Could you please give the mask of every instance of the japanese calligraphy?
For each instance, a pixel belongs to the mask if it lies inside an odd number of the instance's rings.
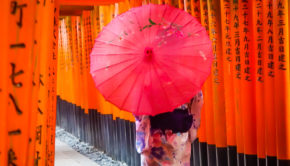
[[[39,85],[45,86],[44,85],[44,84],[41,78],[44,76],[41,74],[39,76]]]
[[[230,26],[230,5],[229,1],[224,1],[224,7],[223,5],[224,11],[224,13],[223,13],[225,17],[225,25],[223,30],[225,33],[225,50],[226,50],[225,52],[227,61],[231,62],[232,60],[231,54],[232,56],[231,49],[231,43]]]
[[[21,109],[19,108],[18,104],[15,99],[13,95],[12,95],[10,92],[9,97],[12,101],[18,115],[21,115],[22,113]]]
[[[11,1],[11,14],[15,15],[17,12],[18,9],[19,11],[19,20],[17,22],[18,27],[21,28],[22,26],[23,12],[23,8],[27,7],[27,4],[18,4],[18,2],[16,1]]]
[[[12,75],[11,73],[10,78],[12,82],[13,86],[18,88],[22,87],[22,83],[20,82],[15,82],[15,77],[20,75],[25,73],[24,72],[23,70],[18,70],[20,71],[16,72],[15,71],[16,66],[15,63],[10,63],[10,64],[12,68]]]
[[[200,13],[201,15],[200,6],[200,0],[192,0],[191,3],[191,13],[194,17],[198,18],[199,21],[200,19]]]
[[[8,132],[9,137],[10,136],[15,135],[20,135],[21,134],[21,130],[19,129],[11,131]]]
[[[279,64],[277,64],[279,70],[286,70],[285,63],[285,51],[284,47],[285,42],[284,33],[285,25],[284,21],[285,11],[284,11],[285,9],[284,4],[282,0],[279,0],[278,2],[277,9],[278,9],[276,14],[278,15],[277,28],[278,26],[278,44],[279,42],[278,49],[278,60]]]
[[[253,81],[250,79],[251,71],[251,66],[250,61],[249,57],[250,59],[249,53],[250,55],[250,50],[249,46],[250,40],[248,34],[249,36],[250,31],[249,27],[249,23],[248,18],[249,20],[249,15],[248,11],[249,9],[248,5],[248,1],[244,0],[243,2],[242,0],[242,6],[241,10],[242,16],[242,25],[243,29],[242,34],[243,45],[244,55],[244,65],[245,63],[244,69],[243,67],[245,78],[243,78],[247,81]]]
[[[17,159],[16,155],[13,149],[10,148],[8,151],[8,166],[17,166],[15,163],[15,162]]]
[[[42,125],[40,125],[36,127],[36,141],[38,141],[38,144],[41,144],[41,140],[42,130]]]
[[[26,47],[25,43],[19,43],[15,44],[11,44],[10,47],[11,49],[16,48],[25,48]]]
[[[218,48],[217,43],[218,38],[217,25],[216,6],[214,4],[210,4],[210,22],[211,22],[209,26],[210,26],[210,30],[213,50],[214,57],[213,64],[213,77],[214,83],[219,84],[221,80],[219,80],[219,75],[218,58],[217,52],[218,54],[217,46]]]
[[[201,9],[200,9],[202,13],[201,14],[202,22],[204,27],[206,28],[207,32],[209,31],[208,20],[208,11],[207,4],[207,0],[202,0],[201,3]]]
[[[38,107],[38,112],[41,114],[43,114],[42,110]]]
[[[38,166],[39,165],[39,161],[41,158],[39,155],[40,152],[38,151],[36,151],[36,158],[34,160],[34,166]]]
[[[234,2],[233,7],[233,30],[234,36],[233,34],[234,40],[233,45],[234,43],[235,60],[235,72],[236,76],[234,76],[238,79],[241,79],[241,65],[240,48],[240,38],[239,27],[240,21],[238,15],[238,3],[236,2]]]
[[[262,41],[263,43],[262,37],[263,33],[262,32],[262,24],[263,26],[262,19],[262,1],[260,0],[256,0],[256,17],[257,15],[256,24],[257,41],[256,45],[257,53],[256,52],[257,62],[257,71],[256,69],[257,75],[257,81],[259,82],[263,82],[263,69],[262,46]]]

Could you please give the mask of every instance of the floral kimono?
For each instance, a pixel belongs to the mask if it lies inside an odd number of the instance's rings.
[[[141,154],[141,165],[144,166],[190,166],[191,144],[195,139],[197,134],[197,129],[199,128],[200,120],[200,111],[202,107],[203,101],[203,96],[201,91],[191,100],[190,104],[184,104],[177,108],[176,109],[182,110],[187,112],[188,116],[186,121],[190,122],[190,126],[186,130],[182,131],[183,126],[175,131],[175,129],[164,129],[152,128],[151,122],[153,125],[152,117],[145,115],[135,116],[136,122],[136,146],[137,152]],[[168,120],[166,124],[173,124],[171,128],[175,128],[174,126],[178,126],[182,121],[178,121],[179,124],[174,124],[174,120]],[[160,122],[162,124],[162,118]]]

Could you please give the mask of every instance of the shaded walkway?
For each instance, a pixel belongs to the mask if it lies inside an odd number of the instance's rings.
[[[99,166],[98,164],[93,161],[89,159],[85,156],[79,153],[70,147],[66,144],[57,139],[56,138],[55,147],[55,166]]]
[[[113,159],[105,153],[99,149],[96,148],[88,143],[82,141],[82,140],[67,132],[63,129],[59,127],[56,127],[56,139],[57,141],[62,143],[77,153],[78,153],[89,160],[96,163],[97,165],[104,166],[102,165],[111,166],[127,166],[127,164],[119,161],[116,161],[116,159]],[[75,158],[68,153],[70,152],[66,152],[66,150],[62,150],[65,154],[69,154],[69,159],[70,158]],[[56,144],[56,151],[57,151],[58,151],[58,145],[60,144]],[[60,156],[57,156],[58,153],[56,152],[56,160]],[[65,155],[64,157],[59,159],[67,158]],[[65,164],[67,163],[62,163]]]

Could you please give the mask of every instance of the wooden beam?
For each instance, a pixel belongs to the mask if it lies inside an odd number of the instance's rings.
[[[60,8],[60,16],[81,16],[83,10],[92,10],[95,8],[92,6],[77,6],[71,5],[67,6],[61,5]]]
[[[85,6],[91,6],[106,5],[114,4],[115,3],[125,1],[123,0],[60,0],[60,5],[70,5]]]
[[[77,10],[73,11],[60,11],[59,15],[60,13],[60,16],[81,16],[82,15],[82,11],[80,10]]]
[[[83,6],[69,5],[63,6],[65,5],[61,5],[60,8],[60,10],[92,10],[95,8],[92,6]]]

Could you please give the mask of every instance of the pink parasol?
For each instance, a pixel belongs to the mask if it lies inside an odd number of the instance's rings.
[[[211,42],[204,27],[193,17],[185,12],[167,5],[156,5],[150,4],[140,7],[134,8],[125,13],[118,16],[107,25],[98,36],[91,54],[91,72],[97,88],[109,102],[114,104],[123,110],[129,111],[137,115],[154,115],[171,111],[176,107],[189,101],[201,88],[206,79],[210,73],[211,66],[213,58]]]

